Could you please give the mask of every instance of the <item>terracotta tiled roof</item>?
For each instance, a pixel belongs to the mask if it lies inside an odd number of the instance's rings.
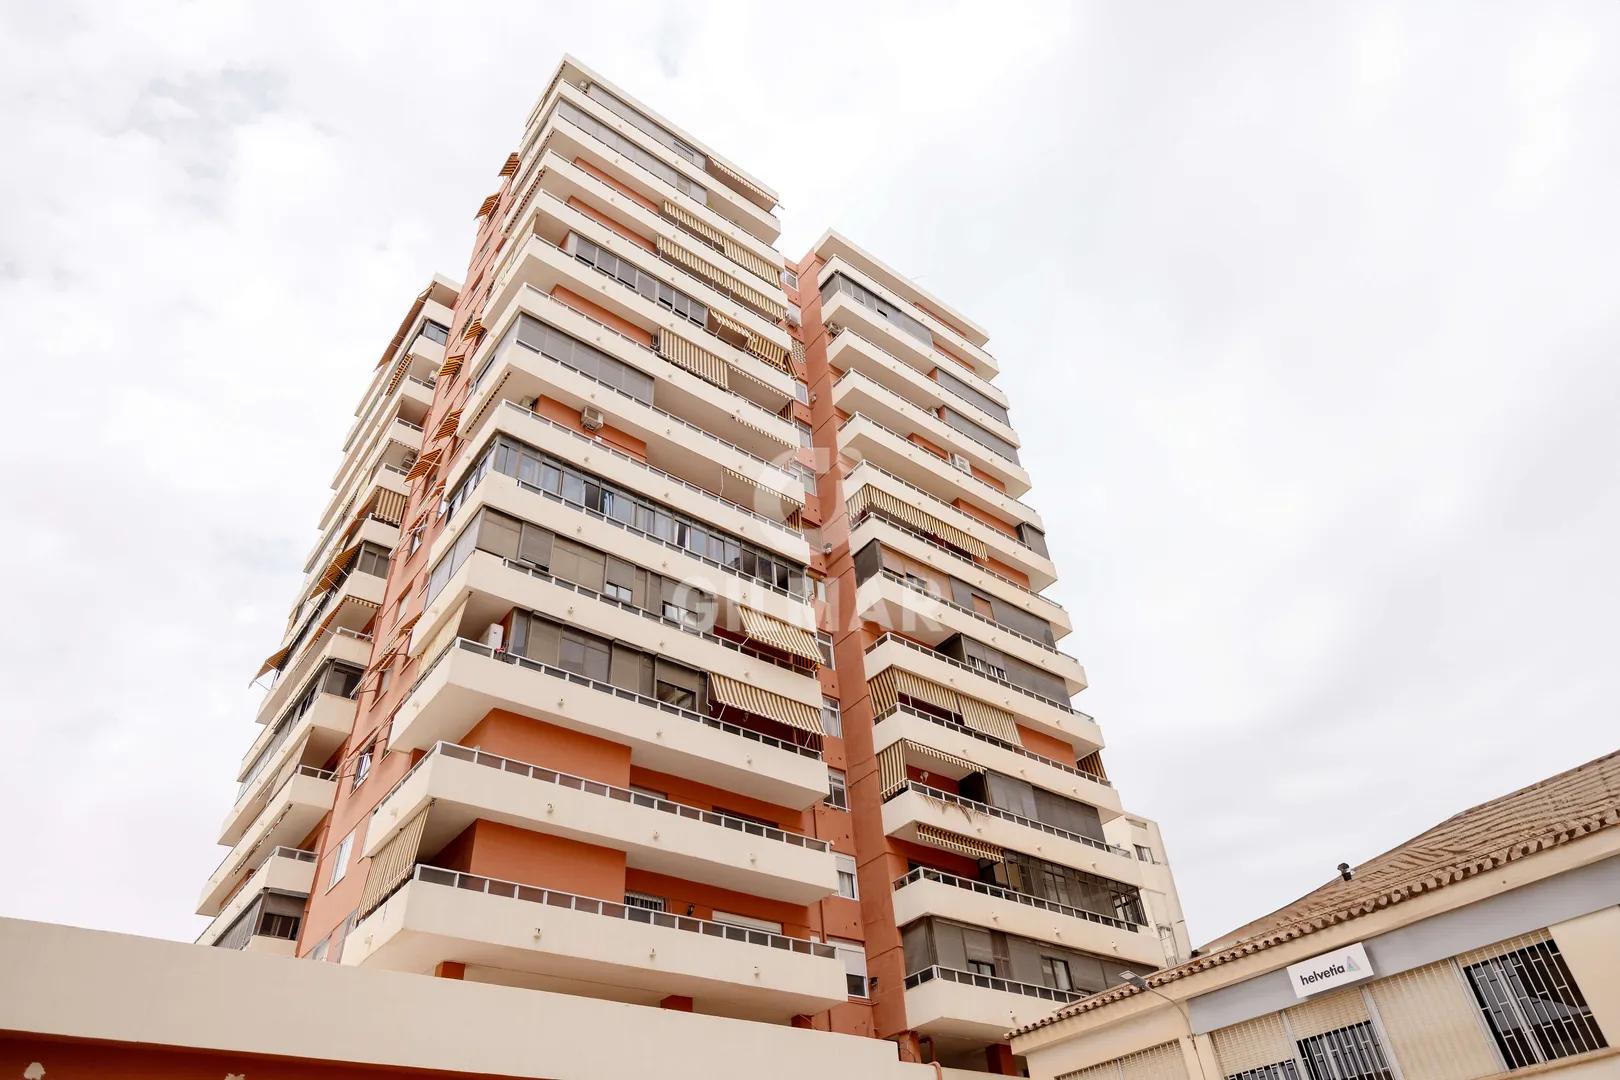
[[[1500,866],[1620,823],[1620,751],[1615,752],[1460,813],[1355,868],[1350,882],[1337,878],[1286,906],[1229,933],[1204,948],[1200,956],[1147,976],[1148,985],[1157,987],[1371,913],[1414,896],[1455,884]],[[1123,984],[1071,1004],[1012,1033],[1019,1035],[1142,992]]]

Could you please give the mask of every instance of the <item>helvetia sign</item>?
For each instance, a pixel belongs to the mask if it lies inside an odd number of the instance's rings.
[[[1367,978],[1374,974],[1362,943],[1356,944],[1288,966],[1287,970],[1296,998],[1304,998]]]

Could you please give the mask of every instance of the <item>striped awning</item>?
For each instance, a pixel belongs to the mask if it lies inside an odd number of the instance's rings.
[[[462,414],[461,409],[454,409],[447,413],[436,428],[432,437],[435,441],[443,439],[454,434],[460,421]]]
[[[784,513],[790,513],[796,509],[803,509],[803,500],[793,495],[760,485],[756,480],[737,470],[728,467],[724,471],[729,478],[739,483],[743,484],[768,497],[775,497],[781,500]]]
[[[281,667],[292,650],[292,646],[288,645],[271,654],[264,662],[253,678],[256,680],[271,670],[275,670]]]
[[[707,171],[762,209],[768,211],[772,210],[776,205],[776,199],[757,185],[717,159],[711,156],[707,160]]]
[[[422,616],[423,611],[419,611],[402,622],[395,629],[391,646],[391,650],[398,650]]]
[[[965,695],[958,695],[961,716],[965,725],[985,734],[1016,746],[1022,745],[1013,713]]]
[[[474,218],[482,218],[487,216],[492,213],[498,204],[499,200],[498,194],[493,194],[484,198]]]
[[[729,274],[691,252],[668,237],[660,235],[657,239],[657,250],[660,255],[725,293],[732,294],[738,289],[738,283]]]
[[[784,446],[797,447],[799,443],[797,438],[786,436],[778,430],[766,427],[747,418],[740,409],[732,417],[737,423],[754,431]]]
[[[908,778],[905,761],[905,751],[902,743],[893,743],[877,753],[880,783],[880,800],[886,800],[906,787]]]
[[[919,823],[915,825],[917,840],[922,843],[960,854],[970,858],[1001,862],[1005,857],[1001,848],[981,840],[948,830]]]
[[[724,341],[740,348],[747,348],[752,333],[744,324],[717,310],[710,308],[708,312],[709,330]]]
[[[392,837],[371,857],[357,912],[362,917],[370,913],[401,883],[412,874],[417,859],[428,812],[431,806],[426,804]]]
[[[758,335],[750,333],[745,350],[784,372],[792,373],[788,362],[788,349]]]
[[[310,596],[317,595],[326,591],[334,586],[354,559],[361,545],[356,543],[336,553],[311,590]]]
[[[344,598],[343,602],[336,605],[327,615],[308,639],[308,644],[305,651],[315,646],[329,629],[339,614],[347,608],[352,607],[362,611],[375,611],[379,605],[375,603],[358,597],[349,596]]]
[[[720,245],[727,257],[750,272],[774,286],[780,287],[781,281],[781,271],[771,263],[736,241],[722,236],[719,240]]]
[[[660,328],[658,343],[659,356],[722,389],[730,389],[729,378],[732,369],[724,360],[666,328]]]
[[[979,558],[985,558],[989,555],[988,547],[983,541],[881,489],[866,485],[857,490],[847,501],[846,508],[852,519],[869,509],[878,511],[924,533],[932,535]]]
[[[746,634],[749,638],[792,655],[798,656],[817,664],[821,663],[821,654],[815,638],[811,632],[750,608],[739,605],[738,612]]]
[[[404,480],[408,483],[412,482],[428,473],[431,469],[437,465],[442,455],[442,448],[435,448],[420,456],[407,473]]]
[[[407,501],[403,494],[384,488],[379,488],[373,498],[370,515],[398,527],[402,521]]]
[[[952,713],[960,713],[960,696],[953,690],[907,671],[896,668],[891,668],[898,692]]]
[[[465,353],[447,356],[437,374],[437,379],[449,379],[453,380],[459,371],[465,359]]]
[[[764,315],[773,322],[782,320],[786,314],[786,308],[782,303],[750,285],[735,278],[731,278],[731,293],[736,299]]]
[[[907,752],[936,762],[949,768],[960,772],[964,775],[984,771],[984,767],[965,759],[917,742],[902,740]]]
[[[398,359],[385,387],[384,396],[391,395],[403,380],[410,367],[411,359],[408,355],[403,355]]]
[[[502,177],[508,177],[515,176],[518,170],[520,163],[519,155],[515,152],[513,152],[508,155],[499,172],[498,175]]]
[[[725,241],[720,232],[693,214],[671,201],[665,199],[662,209],[663,215],[690,233],[716,247],[724,246]]]
[[[468,323],[463,332],[463,339],[472,339],[481,336],[485,329],[480,318],[475,318]]]
[[[773,720],[817,736],[823,735],[818,708],[716,673],[709,673],[709,690],[712,697],[721,704]]]

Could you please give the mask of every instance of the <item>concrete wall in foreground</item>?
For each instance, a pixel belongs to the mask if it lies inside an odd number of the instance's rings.
[[[283,1075],[367,1076],[377,1067],[436,1070],[445,1075],[483,1075],[590,1080],[758,1080],[821,1080],[832,1075],[878,1080],[934,1080],[933,1066],[900,1063],[892,1042],[529,990],[242,953],[189,944],[0,918],[0,1033],[0,1076],[20,1076],[36,1061],[50,1080],[96,1075],[191,1077],[240,1073],[260,1080]],[[293,1068],[307,1062],[325,1062],[331,1072]],[[113,1044],[93,1048],[82,1039]]]

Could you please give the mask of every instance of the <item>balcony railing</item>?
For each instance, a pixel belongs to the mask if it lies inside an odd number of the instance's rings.
[[[886,579],[892,580],[911,590],[986,624],[1001,632],[1011,635],[1058,657],[1071,660],[1075,658],[1057,649],[1052,645],[986,617],[979,612],[929,590],[899,573],[883,567],[879,574]]]
[[[411,688],[413,694],[448,654],[458,649],[534,671],[625,700],[695,723],[816,760],[822,759],[820,750],[735,725],[661,700],[525,657],[495,649],[480,642],[458,637],[447,645],[424,669]]]
[[[639,458],[619,450],[603,442],[584,435],[566,426],[528,409],[509,399],[503,399],[501,406],[516,410],[525,416],[587,444],[594,450],[603,452],[633,464],[654,476],[692,491],[778,530],[802,540],[804,535],[800,529],[761,514],[698,485],[669,473]]]
[[[319,769],[308,765],[299,765],[288,772],[284,781],[275,788],[273,792],[266,800],[266,805],[271,803],[300,776],[312,777],[318,780],[333,780],[337,777],[335,771]],[[263,842],[263,837],[241,856],[238,868],[250,860]],[[228,851],[214,872],[216,876],[230,861],[232,852]]]
[[[859,370],[849,369],[842,373],[834,383],[841,383],[847,378],[852,378],[869,386],[881,396],[891,399],[894,404],[903,409],[916,411],[946,427],[950,432],[976,444],[987,452],[1010,463],[1016,468],[1022,468],[1021,464],[1001,450],[988,444],[968,433],[948,424],[942,419],[928,412],[899,393],[879,383]],[[882,427],[874,418],[867,418]],[[984,485],[994,490],[999,490],[990,485]]]
[[[958,470],[948,462],[919,445],[912,442],[899,432],[889,427],[867,414],[856,411],[839,423],[839,431],[858,421],[864,421],[907,446],[922,451],[942,467],[951,469],[953,473],[953,483],[959,481],[987,493],[990,501],[1004,500],[1013,504],[1033,517],[1038,513],[1026,503],[1012,496],[1005,491],[990,484],[969,472]],[[872,385],[885,390],[872,380],[867,380]],[[846,372],[845,377],[852,373]]]
[[[927,713],[903,704],[896,704],[875,718],[874,725],[891,715],[900,714],[910,715],[995,746],[1045,766],[1057,769],[1095,783],[1111,786],[1111,782],[1106,778],[1054,759],[1037,754],[1023,747],[949,719]]]
[[[636,922],[827,959],[837,958],[834,946],[772,932],[751,929],[694,917],[654,911],[636,906],[419,864],[406,880],[509,898],[631,922]]]
[[[1019,994],[1061,1003],[1073,1002],[1090,995],[1083,992],[1070,991],[991,976],[983,975],[935,965],[907,975],[904,980],[904,989],[911,989],[936,979],[988,989]]]
[[[915,366],[908,364],[864,335],[846,327],[840,327],[837,333],[832,335],[832,341],[846,334],[862,342],[874,352],[893,361],[897,365],[924,378]],[[937,365],[967,384],[979,383],[989,390],[995,388],[989,383],[975,373],[969,371],[948,356],[940,356],[943,362]],[[975,403],[936,381],[931,380],[940,389],[992,421],[1010,428],[1010,423],[983,410]],[[985,394],[993,400],[993,395]]]
[[[315,654],[317,644],[326,639],[328,634],[349,637],[363,643],[371,643],[372,636],[342,627],[331,627],[309,644],[297,659],[277,670],[269,683],[269,689],[274,690],[286,678],[299,668],[305,658]]]
[[[895,643],[1033,698],[1060,710],[1089,722],[1094,722],[1091,716],[1074,708],[1066,702],[1052,698],[999,676],[946,655],[934,649],[889,632],[876,639],[865,651],[869,654],[885,643]]]
[[[933,495],[916,485],[895,475],[872,463],[870,459],[862,459],[845,477],[845,486],[848,491],[859,486],[859,473],[863,470],[869,470],[909,489],[925,502],[919,508],[946,518],[961,520],[975,527],[993,532],[998,539],[1003,539],[1033,552],[1043,559],[1050,559],[1016,535],[1005,532]]]
[[[998,886],[925,867],[918,867],[892,883],[896,891],[913,882],[930,881],[1056,913],[1132,932],[1140,931],[1141,925],[1130,921],[1074,907]]]
[[[1000,573],[976,562],[970,557],[917,532],[905,523],[890,517],[880,511],[869,508],[860,513],[851,524],[851,532],[869,518],[879,520],[936,549],[979,572],[996,579],[1034,598],[1061,609],[1057,602]]]
[[[435,756],[443,756],[509,773],[527,776],[535,780],[725,828],[773,841],[821,852],[830,850],[829,842],[716,811],[704,810],[637,791],[553,770],[441,740],[412,766],[372,811],[374,816],[379,813],[390,796]]]
[[[300,862],[315,863],[318,858],[317,852],[313,851],[282,846],[277,846],[271,850],[266,859],[266,864],[277,858],[285,858]],[[222,908],[229,905],[234,898],[253,880],[253,876],[249,875],[236,885],[220,904]]]
[[[950,792],[908,779],[903,786],[896,787],[884,801],[891,800],[904,791],[914,791],[928,798],[944,802],[1034,829],[1088,846],[1096,849],[1130,858],[1129,853],[1123,848],[1037,820],[1024,817],[1001,808],[978,802]]]

